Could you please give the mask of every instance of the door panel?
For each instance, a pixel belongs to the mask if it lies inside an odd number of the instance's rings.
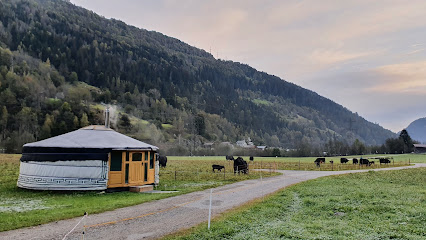
[[[131,154],[130,152],[129,171],[129,183],[130,185],[143,184],[144,180],[143,176],[144,168],[143,170],[144,164],[143,160],[142,162],[143,157],[143,153],[139,152],[132,152]]]
[[[122,168],[123,160],[123,155],[121,151],[113,151],[110,153],[109,166],[108,187],[120,187],[124,185],[124,181],[123,174],[124,172]]]

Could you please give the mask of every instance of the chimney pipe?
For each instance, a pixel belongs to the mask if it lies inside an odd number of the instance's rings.
[[[109,107],[106,107],[105,114],[105,126],[106,128],[110,128],[110,116]]]

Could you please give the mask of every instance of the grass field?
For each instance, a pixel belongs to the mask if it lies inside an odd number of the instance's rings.
[[[19,172],[19,161],[20,155],[14,155],[0,154],[0,231],[4,231],[28,226],[32,226],[62,219],[80,216],[85,212],[92,214],[163,198],[205,189],[248,179],[259,178],[261,173],[251,170],[249,175],[233,175],[233,161],[226,161],[224,156],[218,157],[168,157],[168,166],[160,170],[160,184],[157,189],[162,190],[178,190],[178,193],[162,194],[142,194],[126,192],[107,193],[91,192],[66,192],[44,191],[33,191],[16,188],[16,183]],[[250,169],[258,168],[281,169],[298,169],[300,159],[301,170],[331,170],[330,164],[325,164],[317,169],[313,163],[314,158],[255,158],[255,162],[250,162]],[[394,155],[395,164],[405,164],[407,158],[415,162],[426,162],[426,155]],[[225,172],[212,173],[211,164],[220,164],[225,166]],[[262,173],[262,177],[277,175],[270,170]],[[344,170],[344,166],[339,167],[335,164],[333,170]],[[336,158],[336,163],[341,158]],[[327,162],[332,159],[327,158]],[[348,163],[348,167],[353,165]]]
[[[326,177],[294,185],[267,198],[263,201],[258,201],[226,214],[212,222],[210,232],[205,224],[167,237],[167,239],[327,239],[426,239],[426,168],[393,171],[360,173]]]
[[[426,163],[426,154],[389,154],[385,155],[381,154],[374,155],[365,155],[343,156],[349,159],[352,158],[361,158],[359,157],[367,158],[378,157],[382,156],[392,158],[397,163],[408,163],[410,160],[410,163]],[[254,162],[291,162],[312,163],[317,157],[255,157]],[[185,156],[168,156],[168,159],[173,160],[209,160],[216,161],[223,160],[226,158],[223,156],[195,156],[191,157]],[[335,163],[340,162],[340,155],[335,157],[326,157],[327,163],[332,159]],[[246,156],[242,156],[246,161],[250,158]]]
[[[366,169],[384,168],[389,167],[405,166],[412,163],[426,163],[426,155],[418,154],[401,154],[399,155],[364,155],[361,157],[375,161],[375,164],[367,167],[357,164],[353,165],[351,160],[348,164],[340,164],[340,157],[326,157],[326,163],[321,165],[319,168],[314,164],[315,157],[271,157],[255,157],[253,162],[249,161],[250,169],[269,169],[290,170],[331,171],[347,170]],[[167,159],[174,161],[213,161],[219,164],[232,164],[232,161],[226,161],[224,156],[196,156],[192,157],[182,156],[171,156]],[[381,156],[391,158],[391,164],[385,165],[386,164],[379,165],[379,159],[370,159],[372,158]],[[362,156],[344,156],[349,159],[354,158],[358,159]],[[245,161],[250,157],[244,156]],[[334,161],[333,165],[329,161]]]
[[[102,193],[98,191],[81,192],[34,191],[17,188],[16,184],[19,173],[19,160],[21,155],[16,155],[0,154],[0,231],[4,231],[28,226],[32,226],[58,220],[80,216],[85,212],[92,214],[138,204],[154,200],[219,186],[242,180],[251,179],[260,177],[260,173],[253,171],[248,175],[232,175],[232,169],[227,166],[225,173],[211,173],[211,164],[216,163],[222,163],[222,161],[199,161],[169,160],[167,167],[160,170],[160,184],[157,189],[162,190],[178,190],[178,193],[160,194],[143,194],[126,192]],[[262,173],[264,177],[279,174],[271,172]]]

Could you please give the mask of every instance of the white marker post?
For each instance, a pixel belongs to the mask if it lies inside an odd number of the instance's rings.
[[[209,210],[208,225],[208,230],[210,230],[211,215],[212,199],[212,189],[210,189],[210,197]]]

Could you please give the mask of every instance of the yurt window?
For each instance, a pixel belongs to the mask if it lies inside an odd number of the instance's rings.
[[[142,153],[133,153],[132,156],[132,161],[142,161]]]
[[[144,180],[145,182],[148,181],[148,166],[146,163],[144,166]]]
[[[129,180],[129,164],[126,164],[125,167],[125,184],[128,184]]]
[[[113,151],[112,153],[111,151],[111,163],[110,170],[113,171],[122,171],[122,153],[117,151]]]
[[[150,169],[153,169],[154,167],[154,153],[152,152],[149,153],[150,157]]]

